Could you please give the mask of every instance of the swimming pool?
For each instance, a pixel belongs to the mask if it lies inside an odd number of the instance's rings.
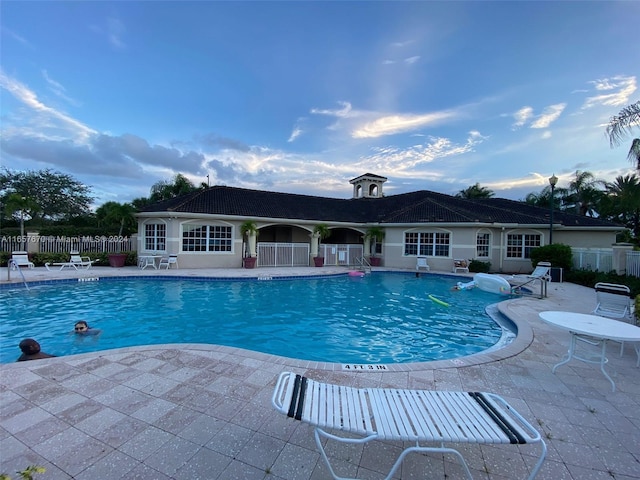
[[[458,291],[451,289],[460,278],[432,275],[416,277],[413,273],[376,272],[363,278],[343,276],[297,279],[276,279],[268,281],[194,278],[105,278],[91,282],[57,283],[32,286],[29,290],[16,288],[0,289],[0,362],[14,362],[20,353],[17,346],[21,339],[31,337],[39,341],[43,351],[60,356],[129,346],[174,343],[201,343],[225,345],[298,359],[329,362],[367,364],[402,363],[454,358],[479,352],[491,348],[503,338],[504,330],[485,313],[485,307],[505,298],[478,289]],[[73,334],[73,324],[79,320],[87,320],[90,326],[103,330],[99,337],[81,337]],[[450,306],[429,299],[429,294]]]

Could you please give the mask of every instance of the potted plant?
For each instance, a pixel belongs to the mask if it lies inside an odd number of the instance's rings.
[[[125,227],[129,228],[136,224],[134,214],[136,210],[130,203],[121,203],[111,201],[107,202],[96,210],[96,216],[101,224],[111,227],[119,226],[118,238],[122,238]],[[127,254],[118,249],[118,252],[108,254],[108,260],[111,267],[119,268],[125,265],[127,258]]]
[[[373,226],[368,229],[365,235],[365,239],[373,240],[373,247],[370,252],[370,256],[369,261],[372,266],[379,266],[380,264],[381,258],[376,256],[377,254],[377,247],[378,243],[381,243],[385,236],[385,232],[383,228],[378,226]]]
[[[257,258],[256,247],[256,239],[258,235],[258,228],[256,223],[251,220],[247,220],[240,227],[241,234],[244,239],[245,235],[247,239],[246,249],[244,253],[243,264],[245,268],[255,268]]]
[[[324,264],[324,257],[319,255],[321,241],[330,236],[330,232],[329,227],[325,224],[319,224],[314,227],[312,239],[313,238],[314,242],[312,244],[312,254],[314,254],[314,265],[317,267],[322,267]]]

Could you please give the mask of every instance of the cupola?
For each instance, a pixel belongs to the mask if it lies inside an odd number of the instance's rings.
[[[370,173],[366,173],[349,181],[353,186],[353,199],[362,198],[383,198],[383,184],[387,181],[386,177],[381,176]]]

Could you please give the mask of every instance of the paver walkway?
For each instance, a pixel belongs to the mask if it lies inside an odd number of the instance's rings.
[[[615,394],[597,366],[574,361],[552,374],[551,369],[568,348],[569,335],[539,321],[537,313],[544,310],[563,310],[587,313],[594,308],[594,290],[567,283],[551,284],[548,299],[524,298],[503,303],[500,308],[518,323],[521,333],[514,345],[504,350],[463,359],[398,366],[387,372],[342,372],[340,365],[309,363],[225,347],[198,345],[170,345],[132,348],[12,364],[0,365],[0,472],[12,473],[29,465],[42,465],[48,470],[36,480],[59,479],[178,479],[183,480],[246,479],[300,480],[329,478],[315,446],[311,428],[276,413],[269,403],[277,375],[287,369],[324,381],[360,386],[489,391],[501,395],[541,431],[550,450],[538,478],[551,480],[640,479],[640,371],[631,345],[620,358],[617,343],[610,347],[608,370],[616,382]],[[509,480],[526,477],[537,456],[536,446],[470,446],[460,447],[476,479]],[[366,479],[382,479],[403,446],[390,442],[372,442],[366,446],[330,446],[328,452],[341,474]],[[462,469],[449,456],[408,455],[399,474],[403,478],[462,479]],[[181,270],[170,274],[218,276],[251,275],[247,270]],[[106,274],[102,271],[56,274],[37,269],[27,273],[29,280],[75,275]],[[141,274],[137,269],[124,269],[129,275]],[[300,269],[298,273],[306,276],[314,269]]]

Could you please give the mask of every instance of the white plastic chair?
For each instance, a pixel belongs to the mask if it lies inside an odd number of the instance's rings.
[[[597,305],[593,312],[594,314],[615,319],[627,319],[631,320],[631,300],[629,287],[622,285],[602,282],[598,282],[595,286],[596,298]]]
[[[419,271],[422,269],[427,272],[430,271],[430,266],[429,266],[427,261],[427,257],[417,257],[416,270]]]
[[[175,265],[177,269],[178,268],[179,268],[178,264],[177,255],[172,254],[167,257],[164,257],[160,260],[158,269],[159,268],[163,268],[170,269],[171,265]]]
[[[469,273],[468,262],[467,260],[463,259],[454,259],[453,273],[456,273],[460,271],[464,273]]]

